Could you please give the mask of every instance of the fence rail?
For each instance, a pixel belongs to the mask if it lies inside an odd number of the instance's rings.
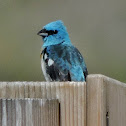
[[[26,104],[29,103],[26,99],[27,98],[34,99],[39,98],[40,100],[44,100],[48,101],[48,99],[58,99],[57,104],[59,101],[60,105],[60,108],[59,106],[55,107],[56,112],[60,112],[58,116],[59,117],[55,116],[55,120],[60,120],[60,123],[57,125],[64,126],[126,126],[126,119],[125,121],[126,113],[126,84],[104,76],[102,75],[89,75],[87,78],[87,83],[83,82],[0,82],[0,96],[1,100],[0,103],[4,104],[3,103],[3,99],[15,99],[14,101],[21,99],[23,99]],[[32,118],[32,121],[35,122],[39,119],[39,115],[37,115]],[[52,112],[51,107],[53,105],[49,104],[50,108],[46,106],[46,112],[48,111]],[[47,114],[46,118],[49,118],[45,121],[49,122],[48,119],[54,119],[53,117]],[[32,125],[34,126],[41,126],[40,123],[36,123]],[[36,105],[36,110],[40,115],[39,110],[40,110]],[[28,123],[22,126],[32,126]],[[43,126],[47,126],[49,125],[42,122]],[[0,106],[0,111],[4,108]],[[50,126],[53,126],[54,123],[51,123]],[[7,105],[9,102],[5,100]],[[54,115],[55,111],[53,111],[52,115]],[[32,114],[35,114],[33,113],[34,109],[33,108]],[[3,126],[9,126],[7,125],[0,125]],[[6,109],[10,111],[12,109]],[[1,115],[3,116],[3,114],[1,111]],[[12,126],[17,126],[16,124]],[[37,104],[39,104],[39,100]]]

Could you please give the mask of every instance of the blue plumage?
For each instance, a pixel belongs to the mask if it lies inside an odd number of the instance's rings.
[[[78,50],[72,44],[69,37],[67,30],[62,21],[58,20],[59,21],[52,22],[44,26],[42,30],[37,34],[41,36],[42,36],[44,42],[43,46],[43,50],[41,54],[42,55],[44,55],[41,58],[41,64],[44,76],[47,81],[85,81],[88,73],[87,70],[86,65],[82,56]]]

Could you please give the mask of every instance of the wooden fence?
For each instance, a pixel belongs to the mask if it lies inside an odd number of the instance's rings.
[[[59,126],[59,104],[58,100],[34,99],[1,99],[0,102],[0,126]]]
[[[0,82],[0,126],[126,126],[126,86],[125,84],[110,78],[106,77],[102,75],[89,75],[87,78],[87,83],[83,82]]]
[[[87,81],[87,119],[87,126],[126,126],[126,84],[102,75],[89,75]]]

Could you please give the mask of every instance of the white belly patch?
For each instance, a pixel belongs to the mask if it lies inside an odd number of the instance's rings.
[[[43,59],[42,57],[41,59],[41,67],[43,72],[44,78],[45,76],[46,81],[52,81],[52,80],[48,74],[47,75],[46,68],[46,64]]]

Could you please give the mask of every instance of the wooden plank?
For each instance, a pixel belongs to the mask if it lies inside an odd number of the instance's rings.
[[[0,82],[0,98],[6,98],[6,90],[7,82]],[[12,93],[12,92],[11,91],[11,93]]]
[[[58,99],[60,103],[60,126],[86,126],[86,83],[84,82],[0,82],[0,91],[3,91],[1,92],[0,93],[0,98],[6,98],[6,96],[9,98],[33,98],[52,99]],[[51,121],[46,118],[45,118],[43,114],[41,116],[46,119],[44,120],[42,123],[43,126],[48,125],[46,121]],[[51,113],[52,110],[48,111],[45,111],[41,110],[42,112],[46,114]],[[54,118],[55,121],[59,123],[59,121],[58,120]],[[7,91],[7,89],[9,91],[9,95]],[[39,121],[38,124],[39,126]],[[50,122],[53,123],[55,122]],[[12,83],[12,87],[11,85]],[[36,121],[35,123],[37,123]],[[13,87],[15,88],[12,88]],[[48,109],[48,106],[47,107]],[[57,111],[58,113],[58,110]],[[38,121],[38,118],[37,119]]]
[[[7,126],[13,126],[11,125],[12,123],[11,124],[12,118],[12,114],[11,109],[12,111],[11,101],[9,99],[7,102],[6,100],[6,104],[7,108],[6,106],[7,118]]]
[[[2,110],[2,114],[0,114],[0,118],[1,126],[59,126],[59,104],[58,100],[51,100],[33,99],[0,99],[0,107]],[[54,120],[55,117],[58,121]],[[44,118],[41,118],[42,114]],[[44,111],[44,116],[43,114]],[[15,106],[15,110],[14,108]],[[49,112],[50,110],[50,114]]]
[[[106,89],[104,84],[103,81],[104,76],[100,75],[91,75],[87,77],[87,126],[106,126]]]
[[[12,100],[11,104],[12,102],[11,106],[12,110],[12,116],[13,114],[12,119],[12,126],[16,126],[16,108],[15,110],[16,107],[15,100],[12,99]],[[3,101],[4,100],[0,100],[2,103]],[[2,108],[3,108],[3,107],[2,106]]]
[[[106,92],[107,90],[106,95],[107,93],[106,98],[106,102],[107,100],[106,104],[107,103],[106,106],[108,114],[108,120],[109,126],[126,126],[126,84],[124,83],[122,83],[116,80],[106,77],[104,78],[104,82],[106,85]]]
[[[1,123],[2,121],[2,126],[7,126],[7,115],[6,104],[6,100],[4,99],[0,101],[3,101],[1,102],[0,103],[1,103],[0,107],[2,108],[2,112],[1,117],[2,115],[1,120],[2,118]]]
[[[73,105],[74,101],[74,87],[72,83],[70,86],[70,92],[69,90],[70,94],[70,106],[69,104],[70,108],[70,126],[74,126],[74,103]],[[83,92],[82,91],[82,93],[83,93]],[[83,110],[82,109],[82,111],[83,111]]]
[[[126,114],[126,84],[102,75],[89,75],[87,79],[87,126],[125,126],[126,124],[126,118],[125,120]]]
[[[2,107],[0,107],[0,126],[2,126]],[[2,104],[2,101],[0,101],[0,104]]]

